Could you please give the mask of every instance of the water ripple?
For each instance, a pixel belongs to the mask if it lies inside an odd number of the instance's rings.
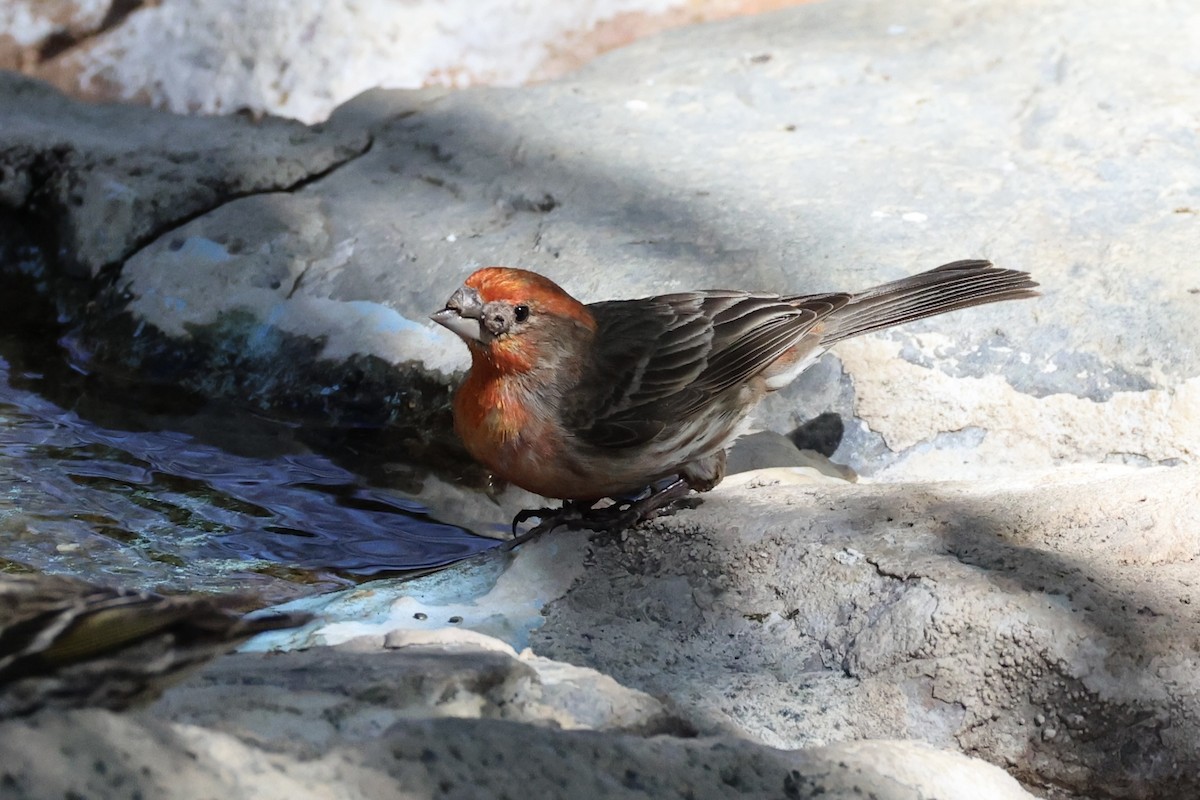
[[[16,382],[8,361],[0,362],[0,567],[63,571],[91,578],[167,588],[225,588],[243,581],[273,600],[312,590],[312,584],[333,585],[367,576],[426,569],[448,564],[494,546],[495,542],[442,522],[416,498],[366,483],[362,477],[316,452],[284,452],[261,456],[235,453],[180,430],[124,430],[112,424],[111,413],[102,425],[52,401],[37,390],[43,376],[25,373]],[[216,415],[210,424],[230,427],[221,436],[237,439],[236,421]],[[252,450],[266,423],[258,419],[243,450]],[[278,434],[293,450],[298,446],[280,424]],[[0,343],[0,352],[11,352],[12,340]]]

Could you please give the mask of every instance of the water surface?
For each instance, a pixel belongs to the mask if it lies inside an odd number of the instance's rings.
[[[397,469],[388,471],[386,431],[326,431],[273,420],[164,387],[87,374],[71,367],[56,339],[61,333],[50,309],[29,299],[19,281],[6,277],[7,289],[0,298],[0,570],[67,573],[101,582],[168,590],[243,591],[271,602],[380,575],[422,571],[455,562],[497,544],[442,522],[419,502],[420,468],[404,462],[404,453],[396,453]],[[377,452],[363,453],[364,442],[372,443]]]

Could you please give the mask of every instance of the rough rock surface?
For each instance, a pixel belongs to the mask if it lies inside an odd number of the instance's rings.
[[[328,3],[321,0],[0,0],[0,68],[17,68],[55,84],[65,92],[92,101],[135,99],[180,112],[222,113],[242,109],[319,122],[344,101],[370,87],[415,88],[423,86],[514,85],[551,78],[577,68],[602,52],[662,29],[802,3],[808,0],[595,0],[538,5],[500,0],[408,0],[402,3]]]
[[[1195,743],[1200,737],[1200,688],[1193,651],[1200,623],[1193,609],[1200,601],[1195,561],[1200,549],[1200,473],[1195,467],[1137,469],[1097,464],[983,483],[791,485],[767,469],[717,487],[700,507],[613,538],[555,534],[522,547],[489,591],[456,602],[430,583],[381,584],[290,606],[319,612],[325,621],[270,638],[271,645],[306,646],[343,641],[349,636],[429,635],[427,628],[446,624],[499,637],[542,656],[589,667],[665,701],[673,714],[702,735],[736,735],[779,748],[810,747],[847,739],[909,738],[981,756],[1038,787],[1057,787],[1080,796],[1185,797],[1200,793]],[[476,585],[479,572],[503,567],[501,554],[491,554],[459,571],[461,586]],[[540,619],[530,619],[531,606],[545,605]]]
[[[3,770],[5,797],[35,800],[76,796],[102,799],[130,797],[130,790],[161,798],[229,797],[234,798],[482,798],[511,796],[619,798],[720,798],[781,796],[803,800],[854,800],[867,794],[880,800],[918,800],[922,798],[1026,800],[1033,797],[999,769],[973,759],[910,742],[857,742],[796,753],[779,752],[739,740],[646,739],[548,730],[502,722],[453,719],[424,720],[398,725],[369,743],[346,744],[316,758],[259,748],[229,735],[147,719],[122,718],[103,712],[79,712],[69,716],[0,725],[0,750],[14,766]],[[88,769],[79,769],[79,757],[88,757]]]
[[[609,541],[597,540],[582,557],[588,565],[567,594],[547,607],[545,625],[531,634],[531,647],[540,654],[594,667],[652,695],[669,691],[679,713],[701,731],[735,730],[776,747],[808,746],[846,737],[919,739],[983,756],[1038,784],[1127,796],[1184,797],[1200,793],[1195,743],[1200,737],[1200,692],[1192,646],[1198,637],[1196,559],[1200,549],[1200,472],[1195,468],[1145,469],[1109,467],[1035,475],[984,485],[954,483],[799,487],[763,485],[718,490],[699,508]]]
[[[173,720],[234,733],[251,733],[265,741],[295,738],[320,751],[348,741],[366,741],[405,719],[448,717],[498,719],[568,730],[603,730],[651,736],[659,734],[688,735],[692,729],[651,696],[622,686],[609,677],[591,670],[516,651],[501,641],[469,630],[442,629],[435,631],[394,631],[387,636],[355,638],[338,647],[321,647],[269,658],[268,676],[257,679],[253,697],[230,705],[229,700],[264,663],[257,654],[237,654],[218,662],[185,687],[168,693],[155,710]]]
[[[28,759],[0,791],[98,793],[105,774],[169,783],[173,771],[201,772],[215,795],[286,772],[289,792],[319,794],[327,775],[352,775],[346,785],[444,795],[497,792],[496,780],[581,791],[712,796],[769,789],[804,797],[810,775],[838,773],[847,739],[908,737],[981,756],[1036,784],[1092,796],[1196,797],[1200,724],[1195,666],[1200,409],[1200,121],[1196,107],[1198,17],[1189,1],[934,4],[903,0],[844,0],[680,32],[615,52],[569,80],[518,90],[371,92],[341,107],[323,129],[77,105],[17,78],[0,83],[0,206],[51,230],[89,281],[67,310],[77,326],[67,340],[94,368],[114,363],[269,408],[356,409],[421,429],[444,408],[447,380],[465,360],[460,344],[425,321],[471,267],[498,261],[543,270],[585,300],[719,284],[786,290],[854,289],[967,256],[1032,270],[1046,292],[1041,300],[976,309],[847,343],[761,409],[758,424],[782,432],[829,410],[846,420],[834,460],[896,483],[785,485],[780,472],[754,473],[713,493],[702,507],[612,540],[557,536],[439,577],[444,584],[492,567],[494,588],[449,602],[413,598],[414,585],[372,587],[314,602],[331,615],[310,642],[459,624],[616,679],[643,717],[691,728],[719,743],[606,732],[559,732],[527,724],[538,713],[572,726],[642,730],[587,715],[524,655],[484,656],[469,669],[443,658],[430,684],[457,693],[485,672],[500,682],[463,705],[481,719],[441,718],[447,704],[418,703],[423,718],[346,749],[327,727],[324,754],[297,756],[270,734],[287,714],[232,713],[226,734],[157,719],[81,715],[11,724],[0,745]],[[370,728],[395,723],[395,710],[345,704],[320,680],[307,716],[327,701]],[[86,775],[65,769],[75,748],[138,740]],[[219,724],[180,700],[180,719]],[[823,744],[843,750],[789,754],[770,750]],[[286,671],[269,697],[292,703]],[[505,707],[513,684],[528,690],[523,706]],[[609,782],[602,775],[615,762],[638,764]],[[346,652],[297,657],[341,665]],[[916,484],[913,480],[967,478],[964,484]],[[495,607],[503,598],[517,609],[515,622]]]
[[[1027,13],[997,0],[958,9],[896,0],[846,0],[675,32],[608,55],[569,80],[517,90],[368,93],[337,110],[326,129],[330,156],[304,175],[319,173],[370,138],[370,151],[296,190],[264,193],[250,185],[183,210],[175,227],[139,249],[142,235],[169,227],[107,213],[105,204],[43,208],[28,201],[46,186],[26,157],[7,172],[5,202],[53,218],[62,230],[108,230],[106,237],[76,237],[74,257],[86,265],[125,262],[114,291],[93,309],[84,344],[160,333],[189,355],[186,379],[270,405],[307,390],[333,407],[388,397],[383,365],[413,362],[442,375],[464,363],[460,346],[424,320],[472,265],[501,262],[543,270],[585,299],[721,284],[777,289],[854,289],[960,257],[981,256],[1033,271],[1046,290],[1043,300],[983,308],[909,326],[870,344],[850,343],[833,359],[765,406],[761,420],[782,430],[830,408],[850,417],[857,396],[885,395],[890,406],[861,405],[839,458],[877,471],[934,448],[988,469],[1110,458],[1156,463],[1195,457],[1194,437],[1176,437],[1159,409],[1195,419],[1200,330],[1195,184],[1200,183],[1195,113],[1174,101],[1194,84],[1189,3],[1059,3]],[[186,195],[197,190],[166,155],[189,141],[220,150],[251,125],[120,109],[84,110],[108,115],[105,136],[122,142],[144,129],[173,130],[172,146],[142,140],[112,168],[150,170],[118,210],[156,204],[165,184]],[[1149,430],[1114,442],[1078,436],[1057,394],[1100,405],[1099,416],[1117,421],[1130,406]],[[990,400],[1002,382],[1030,413],[1005,418]],[[69,170],[70,182],[107,187],[96,164]],[[880,360],[912,365],[899,392]],[[171,359],[140,342],[136,359]],[[258,157],[228,172],[262,174]],[[1116,30],[1124,46],[1118,53],[1103,45]],[[445,402],[431,390],[413,404]],[[23,104],[4,103],[7,123]],[[55,147],[80,135],[65,128]]]
[[[7,798],[114,798],[143,797],[318,798],[648,797],[715,798],[782,796],[792,798],[859,798],[866,794],[884,800],[937,797],[949,800],[1026,800],[1032,797],[998,767],[916,742],[862,741],[797,752],[780,751],[735,737],[691,738],[653,700],[590,671],[529,656],[518,657],[496,640],[459,634],[387,651],[366,640],[305,653],[236,656],[214,666],[188,685],[173,690],[148,714],[121,717],[104,712],[73,712],[0,723],[0,796]]]
[[[275,118],[256,122],[245,117],[179,118],[137,107],[93,106],[69,100],[43,84],[10,74],[0,74],[0,207],[30,211],[51,228],[65,264],[94,274],[103,267],[118,266],[144,244],[186,220],[216,208],[233,198],[258,193],[291,190],[364,152],[370,144],[369,132],[345,130],[326,132]]]

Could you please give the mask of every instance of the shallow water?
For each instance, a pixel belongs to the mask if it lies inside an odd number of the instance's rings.
[[[56,342],[51,310],[31,308],[8,292],[0,300],[0,570],[68,573],[100,582],[170,590],[239,590],[271,602],[380,575],[422,571],[448,564],[495,546],[496,542],[440,522],[411,494],[386,486],[387,466],[376,452],[357,469],[355,448],[338,445],[338,431],[322,431],[320,453],[310,446],[311,431],[158,387],[129,384],[72,370]],[[412,485],[413,467],[396,471]]]
[[[276,454],[264,456],[239,455],[178,430],[130,430],[101,425],[20,386],[40,381],[38,373],[13,375],[8,360],[0,356],[0,537],[5,541],[0,555],[9,565],[79,575],[93,580],[174,589],[227,589],[240,586],[273,601],[313,590],[312,584],[332,586],[369,576],[445,565],[496,544],[435,520],[421,504],[396,492],[370,486],[364,479],[294,441],[287,426],[223,413],[194,415],[188,426],[222,425],[222,435],[267,444]],[[0,355],[13,344],[0,340]]]

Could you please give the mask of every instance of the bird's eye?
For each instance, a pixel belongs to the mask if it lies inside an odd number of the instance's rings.
[[[527,320],[531,311],[527,305],[522,304],[516,306],[514,309],[514,317],[517,322],[523,322]]]

